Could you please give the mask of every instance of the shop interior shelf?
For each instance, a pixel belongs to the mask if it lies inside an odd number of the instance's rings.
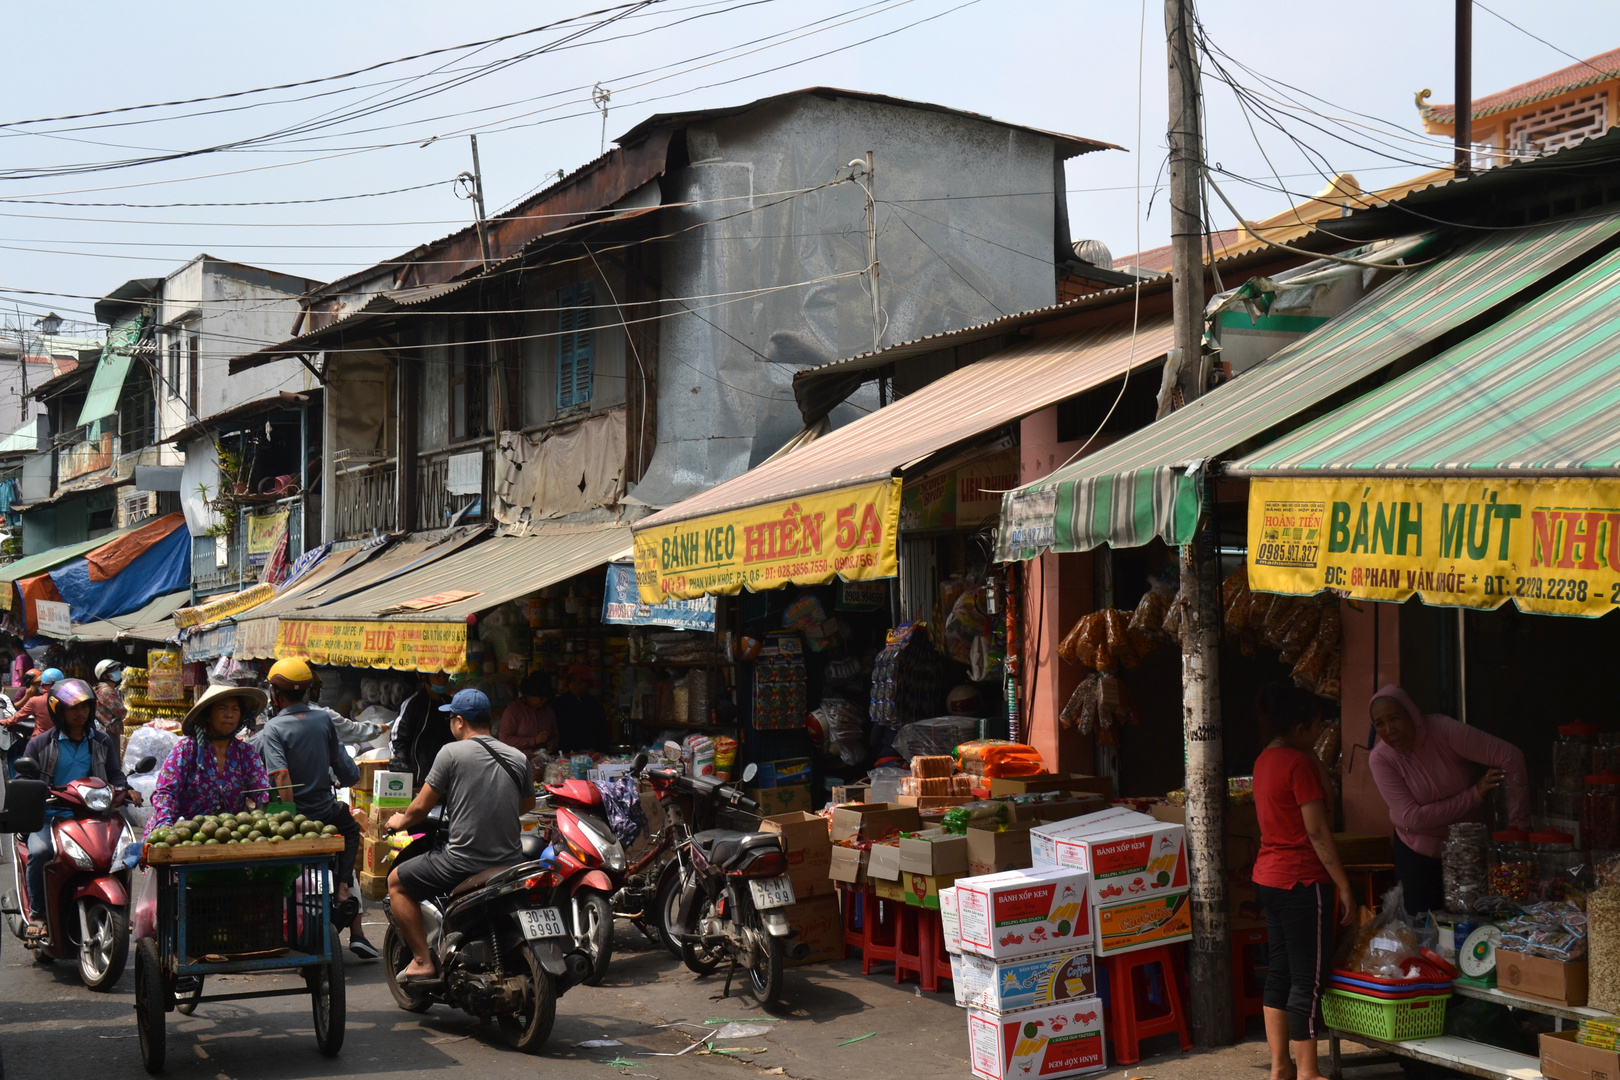
[[[1488,989],[1472,987],[1459,983],[1453,983],[1453,992],[1460,996],[1493,1002],[1512,1007],[1555,1017],[1555,1030],[1563,1030],[1563,1020],[1598,1019],[1612,1019],[1613,1014],[1600,1009],[1567,1006],[1529,999],[1494,988]]]
[[[1444,1036],[1399,1042],[1388,1042],[1359,1035],[1330,1031],[1330,1059],[1327,1075],[1335,1080],[1341,1079],[1340,1039],[1344,1039],[1401,1057],[1425,1062],[1489,1080],[1541,1080],[1539,1058],[1451,1036]]]

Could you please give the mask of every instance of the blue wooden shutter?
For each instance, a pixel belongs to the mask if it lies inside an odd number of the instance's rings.
[[[558,322],[557,407],[561,410],[588,403],[592,396],[594,337],[592,329],[594,294],[593,285],[587,281],[560,289],[557,294]]]

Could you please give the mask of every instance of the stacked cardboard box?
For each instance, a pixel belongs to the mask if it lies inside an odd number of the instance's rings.
[[[780,834],[787,849],[788,867],[787,875],[793,885],[796,898],[800,901],[833,894],[835,885],[829,875],[832,849],[827,822],[820,816],[800,811],[762,818],[759,831]]]
[[[834,807],[829,820],[830,839],[833,845],[830,853],[829,876],[832,881],[855,885],[875,884],[877,880],[893,882],[899,879],[898,846],[887,842],[896,841],[902,832],[915,832],[921,830],[921,819],[917,808],[885,803],[856,803]],[[888,849],[878,852],[871,851],[875,845],[888,845]],[[876,873],[872,864],[876,854]]]
[[[1089,873],[1088,897],[1098,956],[1107,956],[1189,939],[1192,931],[1189,879],[1183,827],[1125,809],[1117,808],[1061,822],[1038,826],[1031,830],[1032,857],[1036,867],[1078,869]]]

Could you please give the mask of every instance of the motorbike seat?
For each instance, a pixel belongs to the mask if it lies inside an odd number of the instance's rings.
[[[781,839],[778,834],[756,833],[717,829],[704,831],[694,835],[693,841],[702,851],[709,862],[725,867],[733,864],[746,854],[762,848],[780,849]]]
[[[512,868],[508,866],[497,866],[479,872],[465,879],[452,890],[450,894],[451,898],[459,897],[475,890],[485,885],[494,877]]]

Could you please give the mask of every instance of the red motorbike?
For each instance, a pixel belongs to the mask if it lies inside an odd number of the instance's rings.
[[[611,957],[613,919],[627,919],[652,941],[662,943],[675,957],[681,956],[681,943],[673,933],[684,877],[684,842],[692,833],[674,793],[680,787],[702,794],[677,768],[646,768],[646,757],[639,757],[631,775],[646,775],[663,809],[665,826],[651,834],[648,849],[629,865],[621,845],[608,826],[601,791],[595,782],[576,779],[545,785],[546,801],[556,812],[556,822],[549,836],[559,871],[574,890],[574,927],[578,945],[590,953],[593,963],[592,986],[600,983]]]
[[[45,871],[45,937],[31,941],[24,934],[32,914],[26,886],[27,834],[14,834],[12,897],[3,904],[13,932],[35,953],[36,962],[47,964],[76,956],[81,979],[90,990],[111,991],[123,972],[129,953],[129,872],[120,856],[136,838],[119,809],[128,801],[129,789],[113,787],[99,778],[84,778],[48,790],[47,810],[68,810],[72,816],[51,821],[56,855]],[[19,776],[37,775],[38,768],[29,758],[16,763]]]

